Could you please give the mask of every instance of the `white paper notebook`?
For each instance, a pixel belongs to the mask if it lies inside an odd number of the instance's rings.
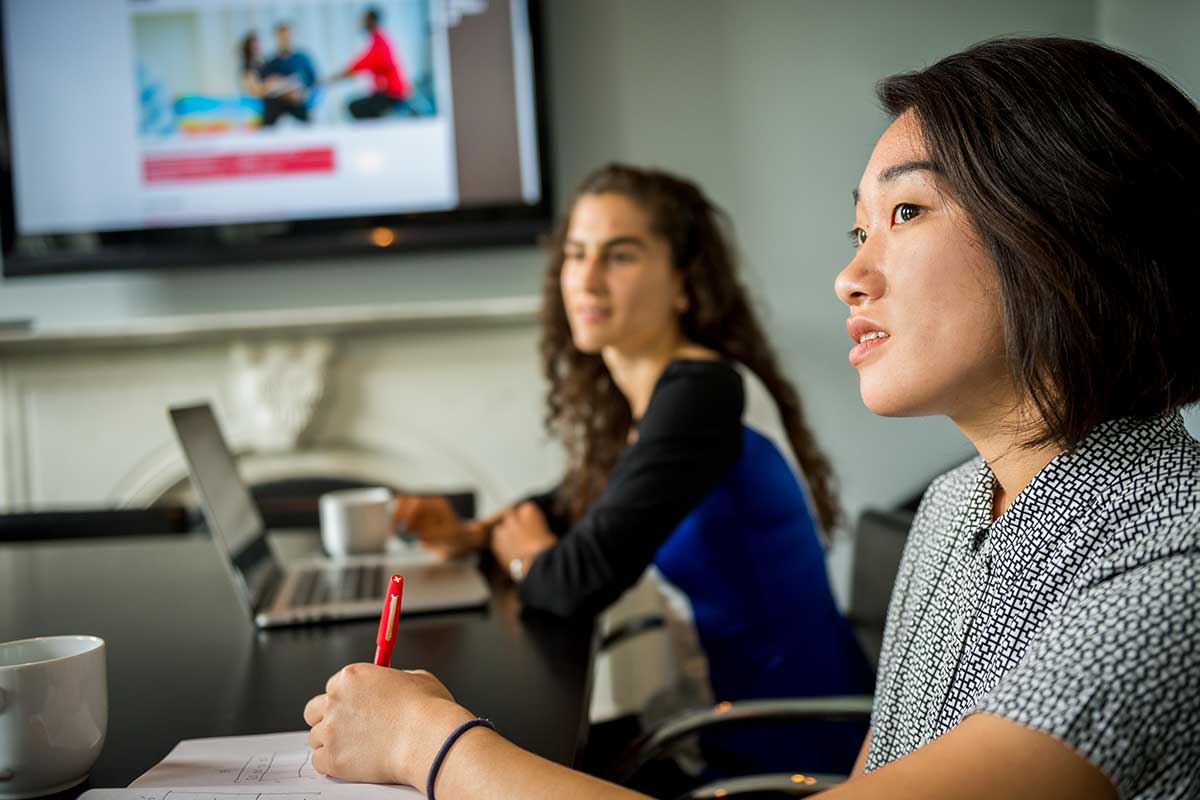
[[[307,731],[280,734],[186,740],[180,742],[163,760],[123,789],[93,789],[83,794],[80,800],[404,800],[423,797],[415,788],[404,786],[348,783],[318,774],[312,766]]]

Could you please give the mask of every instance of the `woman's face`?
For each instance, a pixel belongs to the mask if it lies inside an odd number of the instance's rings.
[[[898,117],[878,141],[856,191],[855,222],[850,236],[856,249],[853,258],[837,277],[835,287],[839,298],[850,307],[847,329],[855,343],[848,357],[859,373],[861,398],[870,411],[885,416],[947,415],[960,424],[978,424],[1016,405],[1005,364],[999,288],[994,267],[968,222],[964,212],[938,190],[937,166],[932,165],[921,141],[918,124],[911,112]]]
[[[583,352],[597,353],[609,347],[624,355],[635,355],[671,346],[680,336],[679,315],[687,307],[681,273],[673,267],[669,243],[651,229],[649,215],[634,201],[619,193],[584,194],[574,205],[564,244],[564,258],[560,280],[563,300],[575,346]]]

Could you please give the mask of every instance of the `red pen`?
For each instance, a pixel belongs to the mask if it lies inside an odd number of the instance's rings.
[[[400,613],[403,588],[403,577],[398,574],[393,574],[390,579],[387,593],[384,602],[377,638],[377,647],[374,660],[374,664],[378,666],[390,667],[395,639],[395,633]]]

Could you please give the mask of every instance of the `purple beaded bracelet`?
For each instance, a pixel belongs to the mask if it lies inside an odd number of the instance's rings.
[[[453,731],[449,735],[443,743],[435,757],[429,771],[426,790],[427,800],[434,800],[434,784],[439,770],[450,749],[460,736],[472,728],[482,726],[495,731],[495,725],[489,720],[481,717],[469,720],[461,724]]]

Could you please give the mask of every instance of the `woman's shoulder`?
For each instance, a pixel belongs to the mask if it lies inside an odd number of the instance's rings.
[[[676,429],[699,425],[706,426],[740,423],[745,400],[742,379],[734,364],[716,354],[711,357],[703,354],[687,353],[678,356],[668,363],[657,383],[639,429],[643,435],[647,427]]]
[[[722,376],[736,375],[737,371],[735,363],[725,358],[721,354],[701,348],[689,348],[678,351],[668,363],[663,373],[664,378],[668,377],[699,380],[720,380]]]
[[[675,350],[664,371],[664,376],[672,374],[695,375],[701,376],[726,372],[733,368],[733,364],[720,353],[704,346],[692,343],[687,343]]]
[[[692,392],[704,392],[700,399],[706,399],[714,392],[713,400],[725,397],[740,397],[743,393],[743,380],[735,364],[716,353],[685,351],[675,356],[666,366],[655,388],[655,394],[673,395],[678,399],[688,398]]]
[[[1106,555],[1115,561],[1130,564],[1176,554],[1190,554],[1193,559],[1200,551],[1200,444],[1187,431],[1178,414],[1142,424],[1132,431],[1121,431],[1122,436],[1112,436],[1110,450],[1121,449],[1127,457],[1123,460],[1111,459],[1120,469],[1112,469],[1109,460],[1100,463],[1113,474],[1112,482],[1097,493],[1097,502],[1088,515],[1089,524],[1103,531]]]

